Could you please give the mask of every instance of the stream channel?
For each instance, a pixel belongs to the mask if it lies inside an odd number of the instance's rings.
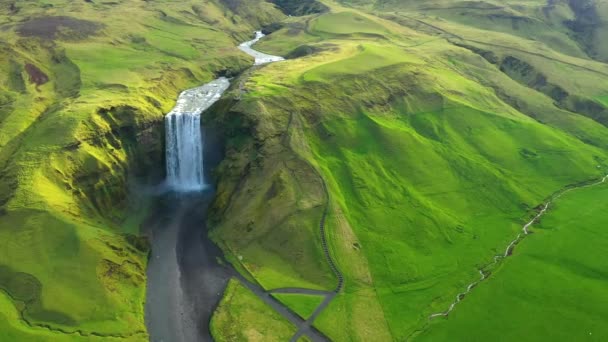
[[[205,132],[201,124],[201,114],[218,100],[231,84],[229,79],[221,77],[205,85],[182,92],[173,110],[167,114],[165,121],[166,137],[166,158],[167,176],[166,185],[170,190],[160,202],[159,207],[146,223],[146,232],[150,237],[152,249],[148,265],[145,312],[146,322],[151,342],[181,342],[212,341],[209,326],[210,319],[221,298],[230,278],[235,275],[234,271],[217,263],[223,254],[209,239],[205,223],[209,204],[213,198],[213,187],[205,182],[205,173],[209,172],[207,162],[214,157],[213,146],[205,146]],[[261,32],[256,32],[255,39],[241,44],[238,48],[255,58],[255,66],[283,60],[282,57],[269,55],[253,50],[252,46],[264,36]]]

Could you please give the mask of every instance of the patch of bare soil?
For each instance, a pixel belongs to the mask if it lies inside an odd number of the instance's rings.
[[[37,67],[32,64],[28,63],[24,66],[27,73],[28,73],[30,82],[36,84],[37,87],[46,83],[49,81],[49,77]]]
[[[104,25],[96,22],[65,16],[45,16],[31,19],[22,23],[18,29],[18,33],[22,36],[27,37],[36,37],[47,40],[63,39],[66,40],[80,40],[96,34]]]

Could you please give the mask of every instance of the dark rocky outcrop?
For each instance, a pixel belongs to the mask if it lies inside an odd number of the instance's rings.
[[[530,64],[522,60],[512,56],[507,56],[499,63],[499,69],[513,79],[529,87],[539,91],[547,95],[557,101],[561,101],[569,95],[563,88],[548,81],[546,76],[540,72]]]
[[[595,0],[568,0],[568,5],[575,15],[575,19],[566,21],[564,24],[570,29],[572,37],[587,54],[591,58],[602,61],[608,61],[608,57],[599,55],[596,47],[597,31],[602,22],[597,10],[597,5]]]
[[[48,82],[49,81],[49,77],[37,67],[30,63],[26,63],[25,68],[26,72],[28,73],[30,82],[38,86],[42,85]]]
[[[278,7],[285,13],[289,15],[298,16],[317,13],[322,13],[328,11],[329,9],[327,6],[315,0],[269,0],[273,3]]]
[[[18,29],[18,33],[22,36],[27,37],[35,37],[47,40],[61,39],[66,40],[80,40],[96,34],[104,25],[96,22],[74,18],[66,16],[47,16],[30,19],[21,24]]]

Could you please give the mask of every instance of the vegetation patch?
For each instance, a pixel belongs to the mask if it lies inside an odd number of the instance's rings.
[[[27,20],[18,27],[19,34],[25,37],[35,37],[47,40],[61,39],[62,40],[80,40],[96,34],[104,25],[100,23],[67,16],[44,16]]]
[[[10,60],[7,84],[8,88],[12,91],[22,93],[26,91],[26,87],[25,82],[23,78],[23,66],[15,60]]]
[[[314,295],[292,294],[282,294],[276,293],[271,295],[280,301],[280,302],[284,304],[294,312],[304,319],[308,319],[315,311],[325,298],[322,296]]]
[[[296,333],[297,328],[267,305],[236,280],[231,280],[224,294],[224,296],[213,316],[211,322],[211,332],[214,339],[219,342],[240,341],[274,341],[278,342],[283,341],[287,341]]]
[[[348,11],[345,12],[329,13],[316,18],[311,25],[311,29],[320,33],[341,35],[362,34],[383,35],[387,33],[387,29],[381,25],[359,14]]]
[[[29,274],[25,273],[16,272],[10,269],[9,267],[0,265],[0,287],[16,300],[26,303],[30,303],[39,299],[42,285],[35,277]]]
[[[54,311],[45,310],[42,306],[41,297],[42,289],[42,285],[38,279],[30,274],[12,271],[9,267],[0,265],[0,289],[4,290],[16,303],[16,307],[22,311],[22,315],[21,319],[30,320],[28,321],[31,325],[31,319],[52,322],[64,325],[74,325],[75,321],[70,317],[63,313]]]
[[[533,234],[520,243],[510,258],[460,304],[446,320],[438,320],[416,339],[423,341],[432,341],[452,339],[485,340],[499,335],[509,340],[532,341],[542,339],[567,340],[569,336],[582,339],[601,339],[608,334],[602,318],[608,315],[606,303],[608,299],[604,284],[608,279],[606,258],[603,257],[608,241],[608,235],[605,229],[608,223],[605,213],[608,208],[605,199],[608,194],[608,186],[602,185],[572,191],[557,200],[540,223],[532,227]]]

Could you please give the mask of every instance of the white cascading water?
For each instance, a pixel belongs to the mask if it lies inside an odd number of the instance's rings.
[[[265,36],[261,31],[255,31],[255,39],[240,44],[239,49],[244,52],[255,58],[254,65],[260,65],[274,62],[283,61],[284,59],[283,57],[271,55],[266,54],[253,49],[252,46]]]
[[[166,133],[166,166],[168,186],[173,190],[183,192],[204,190],[207,186],[204,175],[203,159],[204,139],[201,127],[201,113],[217,101],[229,86],[228,78],[221,77],[200,87],[187,90],[181,93],[173,110],[165,117]]]
[[[201,127],[201,114],[218,100],[230,85],[228,78],[221,77],[200,87],[187,90],[181,93],[173,110],[165,116],[166,142],[166,161],[167,183],[171,190],[181,192],[203,191],[207,186],[204,175],[203,155],[204,151],[204,138]],[[240,44],[239,48],[244,52],[255,58],[254,64],[258,65],[285,60],[281,57],[265,54],[253,49],[252,45],[256,43],[265,35],[261,32],[257,31],[253,40]]]

